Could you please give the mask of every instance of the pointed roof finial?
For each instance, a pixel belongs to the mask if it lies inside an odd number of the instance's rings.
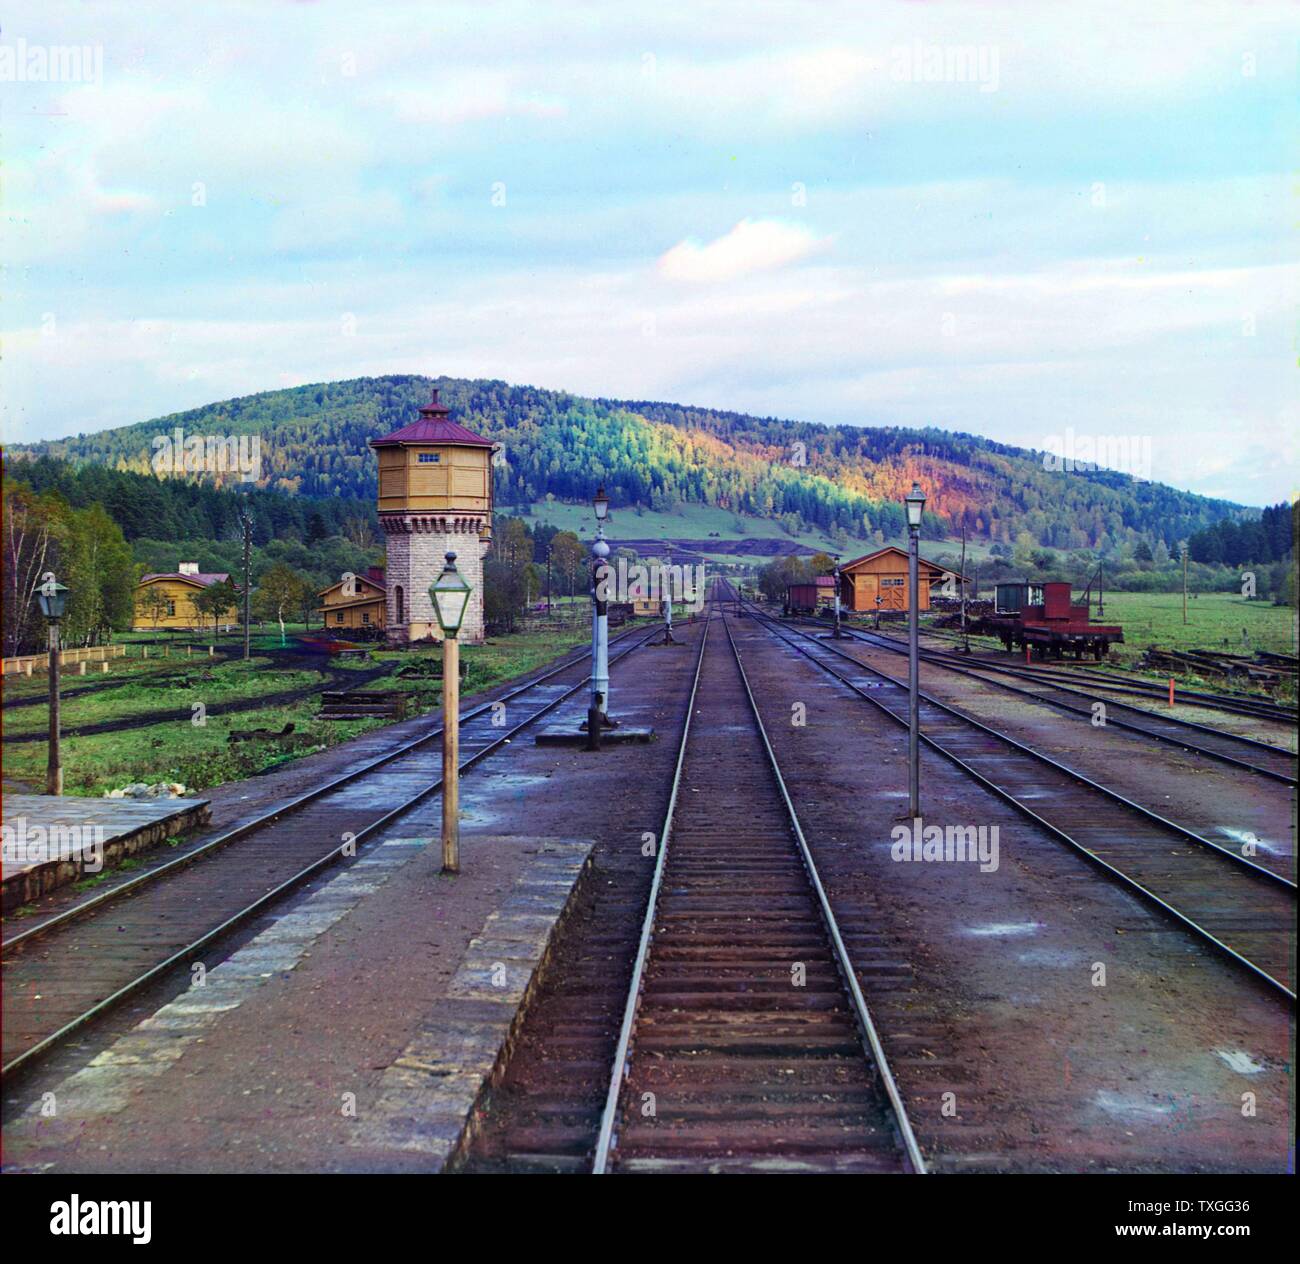
[[[438,418],[450,416],[450,409],[440,404],[439,389],[435,384],[432,389],[431,400],[428,404],[420,408],[419,413],[422,418]]]
[[[493,448],[493,442],[478,435],[450,419],[451,410],[440,402],[438,387],[434,385],[430,402],[419,409],[419,419],[381,438],[369,440],[370,446],[375,447],[408,444],[445,444],[474,447]]]

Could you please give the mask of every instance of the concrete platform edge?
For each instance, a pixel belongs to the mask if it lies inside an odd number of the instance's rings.
[[[516,880],[504,905],[490,914],[469,945],[439,1011],[382,1074],[379,1101],[365,1112],[366,1119],[351,1144],[378,1150],[397,1150],[427,1155],[436,1172],[451,1172],[464,1161],[479,1131],[485,1099],[505,1074],[533,999],[545,978],[561,933],[593,870],[594,840],[538,839],[539,853]]]

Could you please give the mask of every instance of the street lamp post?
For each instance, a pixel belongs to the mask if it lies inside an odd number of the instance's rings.
[[[673,623],[671,572],[671,548],[665,548],[665,561],[659,570],[659,574],[661,597],[661,607],[664,619],[664,629],[663,644],[675,644],[675,639],[672,633]]]
[[[48,675],[49,697],[48,709],[49,715],[46,794],[60,797],[63,792],[63,775],[60,746],[60,703],[59,624],[65,612],[69,588],[57,582],[53,572],[46,572],[37,590],[40,609],[48,621]]]
[[[834,597],[834,639],[842,639],[841,624],[841,580],[839,559],[838,554],[834,560],[832,572],[835,586]]]
[[[587,727],[589,749],[599,749],[601,727],[613,725],[608,716],[609,673],[608,660],[608,605],[606,585],[610,549],[604,537],[605,524],[609,511],[609,499],[601,485],[592,501],[597,524],[597,534],[592,546],[592,594],[593,604],[591,685]]]
[[[919,535],[925,501],[925,496],[918,482],[914,482],[911,492],[904,498],[909,532],[909,815],[913,818],[920,816],[919,799],[919,592],[918,565]]]
[[[442,756],[442,872],[459,873],[459,816],[458,757],[459,735],[459,668],[458,635],[468,603],[471,587],[455,567],[456,553],[447,552],[444,569],[428,591],[443,635],[443,731]]]

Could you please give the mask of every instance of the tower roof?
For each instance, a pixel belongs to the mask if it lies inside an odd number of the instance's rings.
[[[434,387],[430,403],[420,408],[418,420],[385,436],[368,441],[372,447],[421,444],[443,444],[490,448],[494,446],[492,441],[478,435],[450,419],[450,410],[439,402],[439,389]]]

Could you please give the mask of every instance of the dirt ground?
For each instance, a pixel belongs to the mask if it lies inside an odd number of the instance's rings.
[[[921,753],[926,819],[1000,827],[1000,867],[989,873],[970,863],[898,863],[891,858],[891,830],[906,801],[906,732],[751,623],[742,634],[742,652],[812,848],[854,853],[858,879],[831,892],[841,922],[873,925],[886,940],[884,954],[909,968],[904,981],[861,980],[927,1157],[941,1170],[1132,1171],[1283,1171],[1289,1162],[1292,1020],[1288,1008],[1262,991],[931,752]],[[791,703],[807,705],[807,726],[791,725]]]

